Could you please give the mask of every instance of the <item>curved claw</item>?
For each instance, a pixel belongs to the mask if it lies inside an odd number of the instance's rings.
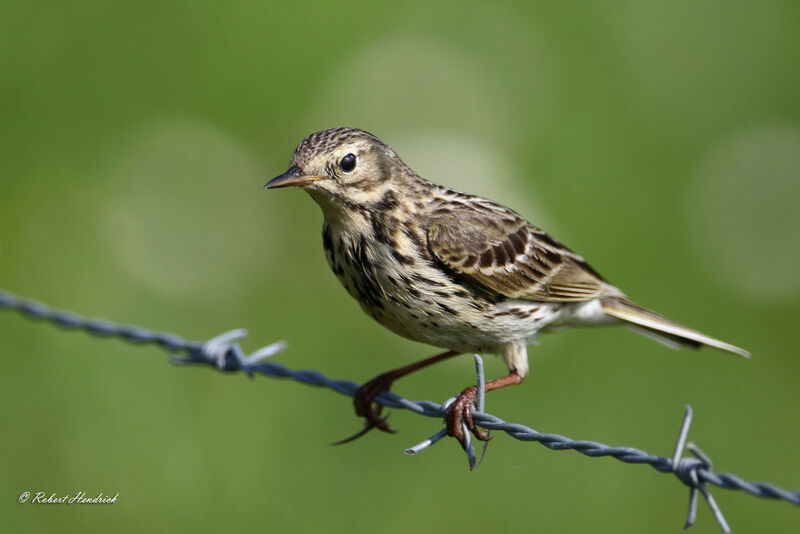
[[[364,428],[353,435],[339,441],[330,444],[334,446],[345,444],[354,441],[367,433],[374,428],[378,428],[382,431],[389,433],[396,433],[396,431],[390,428],[386,422],[388,415],[384,417],[373,421],[369,419],[365,420]]]
[[[394,378],[391,373],[384,373],[361,385],[356,392],[353,399],[356,414],[365,418],[364,428],[352,436],[332,444],[338,445],[350,442],[361,437],[374,428],[387,433],[396,433],[389,426],[386,420],[389,416],[381,417],[383,406],[374,402],[375,397],[380,393],[384,391],[389,391]]]
[[[477,395],[477,389],[474,385],[463,390],[457,399],[448,406],[445,413],[445,418],[448,435],[455,437],[461,444],[463,448],[467,445],[462,427],[462,421],[465,423],[466,427],[478,440],[486,442],[490,439],[489,435],[489,431],[481,429],[475,425],[472,415]]]

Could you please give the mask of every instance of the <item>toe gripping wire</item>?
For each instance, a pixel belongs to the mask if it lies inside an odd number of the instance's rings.
[[[685,527],[695,524],[700,494],[704,497],[723,532],[730,532],[730,528],[718,505],[708,489],[709,485],[732,490],[739,490],[758,497],[785,501],[800,507],[800,491],[790,491],[768,482],[748,482],[731,473],[714,473],[711,459],[687,439],[693,415],[691,408],[687,406],[672,458],[653,455],[633,447],[614,447],[594,441],[576,440],[556,434],[542,433],[524,425],[508,422],[485,412],[485,382],[482,360],[476,354],[477,396],[473,420],[477,426],[489,430],[500,431],[517,440],[535,442],[553,450],[573,450],[590,457],[609,456],[626,463],[647,464],[660,472],[673,474],[690,489],[689,507]],[[0,309],[15,310],[28,319],[42,321],[70,330],[81,330],[93,336],[119,338],[134,344],[153,344],[172,353],[171,361],[176,364],[192,364],[209,366],[224,372],[242,371],[251,378],[258,374],[275,378],[289,378],[304,384],[331,389],[341,394],[352,397],[360,386],[356,382],[331,379],[314,370],[293,370],[276,362],[264,360],[284,350],[288,345],[281,340],[247,355],[238,343],[247,333],[241,329],[233,330],[205,342],[190,341],[171,333],[153,331],[139,326],[121,325],[102,319],[86,318],[67,311],[57,310],[38,302],[21,298],[0,289]],[[382,392],[375,397],[375,402],[390,408],[402,408],[424,416],[442,419],[448,404],[458,397],[453,397],[441,405],[431,401],[411,401],[391,392]],[[445,428],[424,441],[404,450],[409,455],[418,454],[444,438],[448,433]],[[465,448],[470,470],[478,465],[486,450],[486,441],[480,459],[476,456],[470,432],[463,428],[467,441]],[[683,451],[688,450],[693,457],[683,458]]]
[[[472,438],[472,434],[467,427],[466,421],[462,420],[461,425],[464,438],[464,443],[463,448],[466,453],[470,470],[475,470],[482,460],[485,454],[490,438],[483,441],[482,451],[479,459],[476,455]],[[473,417],[479,413],[483,413],[485,408],[485,377],[483,361],[478,354],[474,354],[476,373],[476,385],[477,393],[476,404],[477,412],[473,412]],[[430,447],[448,435],[447,427],[445,427],[429,438],[403,451],[408,455],[415,455]],[[444,402],[442,406],[443,413],[454,402],[458,399],[458,396],[453,396]]]

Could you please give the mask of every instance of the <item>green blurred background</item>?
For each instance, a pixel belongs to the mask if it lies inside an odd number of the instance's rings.
[[[675,352],[622,329],[585,329],[544,336],[530,351],[533,376],[522,386],[490,395],[487,410],[535,429],[671,455],[685,403],[696,408],[691,438],[712,455],[717,469],[797,489],[800,484],[800,359],[796,355],[800,334],[800,7],[796,2],[628,2],[611,3],[404,3],[124,2],[0,3],[0,288],[86,314],[167,330],[199,341],[236,327],[248,328],[247,351],[283,338],[291,343],[278,362],[358,381],[433,353],[434,349],[399,338],[366,318],[328,270],[320,242],[321,212],[301,190],[262,191],[265,181],[285,169],[295,145],[311,131],[344,124],[368,129],[392,144],[411,167],[430,179],[507,203],[582,254],[603,274],[643,304],[753,352],[750,362],[708,350]],[[394,410],[390,420],[398,435],[372,434],[342,448],[327,445],[361,428],[346,397],[293,383],[170,366],[162,351],[55,330],[0,312],[3,477],[0,512],[5,531],[141,532],[145,530],[346,532],[565,531],[679,532],[689,492],[676,480],[645,467],[550,450],[496,435],[478,472],[470,473],[457,443],[446,441],[414,458],[401,452],[442,427],[438,421]],[[741,532],[797,532],[798,508],[717,489],[716,496],[734,529]],[[475,379],[470,357],[462,357],[397,383],[395,390],[406,397],[442,401]],[[22,491],[121,493],[114,506],[18,505]],[[719,531],[705,506],[694,532]],[[502,362],[488,359],[489,377],[504,373]]]

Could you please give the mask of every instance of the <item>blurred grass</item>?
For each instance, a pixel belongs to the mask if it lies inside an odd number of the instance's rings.
[[[713,156],[761,131],[799,131],[800,8],[788,2],[630,2],[555,4],[402,3],[389,7],[367,2],[294,4],[162,2],[0,3],[0,287],[61,307],[205,339],[236,326],[250,329],[249,349],[282,338],[292,343],[281,362],[359,381],[432,352],[430,348],[400,339],[371,322],[331,276],[320,251],[320,211],[301,191],[262,192],[263,182],[284,170],[295,144],[313,130],[344,124],[367,128],[394,145],[410,165],[428,178],[500,199],[556,234],[639,302],[754,352],[753,361],[742,361],[709,351],[675,353],[621,329],[577,330],[544,337],[530,352],[533,374],[525,385],[488,397],[491,412],[545,431],[670,454],[685,403],[697,412],[691,438],[712,455],[719,469],[796,488],[800,482],[798,406],[800,289],[791,276],[772,276],[770,257],[752,257],[752,267],[785,284],[782,293],[742,291],[724,246],[708,251],[710,238],[737,244],[720,221],[743,215],[783,248],[781,269],[800,267],[797,244],[785,240],[800,224],[799,209],[774,219],[769,198],[743,213],[694,195]],[[359,428],[347,398],[285,382],[238,377],[168,366],[159,351],[69,334],[1,314],[0,346],[7,368],[0,376],[0,414],[7,430],[0,451],[6,462],[0,513],[9,531],[242,530],[434,532],[479,529],[504,532],[524,529],[675,532],[682,524],[687,491],[674,480],[644,468],[550,451],[497,436],[478,472],[469,474],[457,445],[443,442],[419,457],[407,458],[400,451],[436,431],[439,423],[400,412],[391,414],[399,435],[371,435],[347,447],[326,446]],[[719,490],[716,497],[737,531],[796,532],[798,509]],[[471,381],[472,363],[464,357],[397,384],[396,391],[408,397],[443,400]],[[25,491],[120,493],[118,505],[97,507],[17,505],[16,497]],[[790,166],[767,189],[776,201],[800,198],[798,168]],[[696,532],[715,532],[717,527],[703,509]],[[489,375],[503,373],[501,361],[489,360]],[[460,150],[469,166],[453,165]]]

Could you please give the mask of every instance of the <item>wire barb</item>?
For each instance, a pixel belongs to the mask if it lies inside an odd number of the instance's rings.
[[[485,454],[489,439],[484,440],[480,457],[476,456],[471,433],[468,429],[466,423],[462,420],[461,424],[465,439],[463,449],[467,456],[470,471],[474,471],[481,463]],[[485,406],[485,376],[483,362],[482,358],[477,354],[473,354],[474,358],[476,370],[476,386],[477,390],[476,403],[477,412],[472,413],[483,413]],[[427,449],[442,439],[447,436],[447,428],[441,430],[429,438],[403,451],[409,455],[415,455]],[[456,401],[458,397],[454,396],[447,400],[443,405],[443,410],[446,411],[450,404]]]
[[[277,342],[246,355],[237,342],[247,334],[245,330],[234,330],[216,337],[205,343],[187,340],[172,333],[152,331],[142,327],[116,324],[106,320],[86,318],[66,311],[53,309],[41,303],[20,298],[10,293],[0,290],[0,309],[16,310],[26,318],[45,321],[62,328],[82,330],[92,335],[104,337],[116,337],[135,344],[153,343],[172,353],[178,352],[186,355],[172,354],[171,361],[177,364],[203,364],[225,372],[244,371],[250,378],[256,373],[275,378],[290,378],[304,384],[331,389],[343,395],[352,397],[360,386],[353,381],[333,380],[313,370],[292,370],[278,363],[263,360],[285,349],[286,342]],[[573,450],[590,457],[609,456],[626,463],[647,464],[660,472],[673,474],[690,488],[690,501],[686,527],[694,524],[697,512],[698,493],[702,494],[724,532],[730,532],[730,528],[708,488],[709,484],[725,489],[740,490],[757,497],[783,500],[800,507],[800,491],[790,491],[767,482],[748,482],[733,474],[713,472],[711,460],[694,443],[686,443],[693,413],[688,405],[672,459],[654,455],[632,447],[613,447],[597,442],[576,440],[555,434],[541,433],[527,426],[507,422],[493,415],[483,412],[483,399],[480,392],[477,399],[478,411],[472,414],[476,425],[489,430],[502,431],[514,439],[539,443],[552,450]],[[374,401],[386,407],[406,409],[424,416],[442,419],[447,403],[440,405],[430,401],[410,401],[390,392],[380,392]],[[446,437],[446,430],[442,430],[426,440],[405,450],[406,454],[417,454]],[[476,370],[479,385],[484,383],[482,363],[477,357]],[[684,449],[688,449],[695,458],[681,458]],[[476,465],[473,451],[469,466]]]
[[[690,488],[689,506],[684,529],[693,526],[696,520],[698,504],[698,493],[702,493],[723,532],[729,534],[731,530],[721,510],[699,475],[699,471],[713,473],[713,465],[711,459],[693,443],[687,443],[688,434],[693,418],[693,411],[690,405],[687,405],[684,417],[672,459],[673,472],[682,482]],[[685,447],[693,454],[696,458],[682,458]]]
[[[259,349],[250,355],[246,355],[236,341],[247,337],[247,331],[243,329],[234,329],[213,338],[196,348],[188,351],[188,356],[182,356],[174,354],[170,357],[172,362],[178,364],[208,364],[213,362],[219,370],[228,372],[243,371],[252,379],[254,375],[254,365],[263,360],[285,350],[288,346],[287,342],[279,341]]]
[[[477,396],[476,403],[477,411],[481,413],[485,412],[485,400],[486,392],[485,387],[486,383],[484,369],[483,360],[478,354],[474,354],[477,380]],[[483,441],[481,454],[474,466],[471,464],[469,469],[475,470],[481,463],[485,455],[489,442],[492,439],[489,432]]]

